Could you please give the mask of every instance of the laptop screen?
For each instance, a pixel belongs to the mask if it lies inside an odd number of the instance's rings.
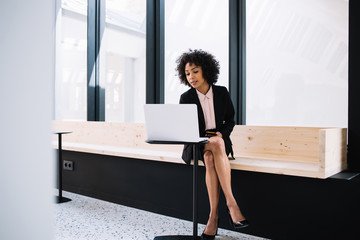
[[[196,104],[145,104],[144,108],[145,112],[145,118],[146,128],[148,140],[157,141],[169,141],[192,142],[197,142],[204,139],[199,137],[199,130],[198,123],[197,108]]]

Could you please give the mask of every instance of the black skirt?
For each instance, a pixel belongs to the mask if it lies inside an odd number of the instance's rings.
[[[182,159],[189,165],[191,161],[193,158],[193,144],[185,144],[184,147],[182,155]],[[226,154],[227,156],[231,155],[231,159],[234,159],[232,145],[230,141],[229,142],[224,140]],[[204,148],[205,144],[200,144],[200,153],[199,160],[203,161],[204,163]]]

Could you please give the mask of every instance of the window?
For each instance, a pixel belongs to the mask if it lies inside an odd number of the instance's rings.
[[[60,120],[87,120],[87,0],[63,0],[57,2],[58,6],[56,26],[56,66],[55,89],[55,119]]]
[[[100,71],[100,76],[101,86],[105,86],[105,121],[120,122],[140,122],[144,120],[143,111],[143,106],[145,103],[145,97],[146,41],[146,0],[106,0],[105,4],[106,8],[105,30],[101,40]]]
[[[247,46],[246,53],[246,125],[270,125],[347,127],[348,91],[348,1],[338,0],[331,1],[325,0],[306,1],[292,0],[252,0],[246,2],[246,30],[247,34],[246,41]]]
[[[165,103],[178,103],[181,94],[189,88],[181,84],[178,78],[175,74],[176,60],[182,53],[191,49],[201,49],[209,52],[215,56],[220,63],[220,72],[219,79],[217,84],[228,87],[228,75],[229,42],[228,38],[229,18],[229,5],[228,1],[220,0],[166,0],[165,3],[165,91]]]

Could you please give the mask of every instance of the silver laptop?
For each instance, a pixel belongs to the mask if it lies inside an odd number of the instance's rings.
[[[147,142],[157,142],[161,141],[166,142],[190,142],[192,143],[204,141],[208,139],[207,137],[200,138],[199,133],[198,119],[197,108],[196,104],[144,104],[145,115],[145,119],[147,135]]]

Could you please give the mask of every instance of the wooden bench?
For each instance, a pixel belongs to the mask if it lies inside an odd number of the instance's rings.
[[[343,128],[286,127],[245,126],[236,125],[231,136],[233,143],[235,160],[230,161],[232,169],[290,175],[319,178],[326,178],[341,171],[346,169],[346,156],[347,130]],[[154,145],[145,143],[146,137],[146,131],[144,123],[122,123],[100,122],[60,121],[54,121],[54,131],[70,131],[74,132],[63,136],[63,149],[67,150],[124,157],[184,164],[181,158],[183,145]],[[54,138],[53,146],[57,147],[57,142]]]

